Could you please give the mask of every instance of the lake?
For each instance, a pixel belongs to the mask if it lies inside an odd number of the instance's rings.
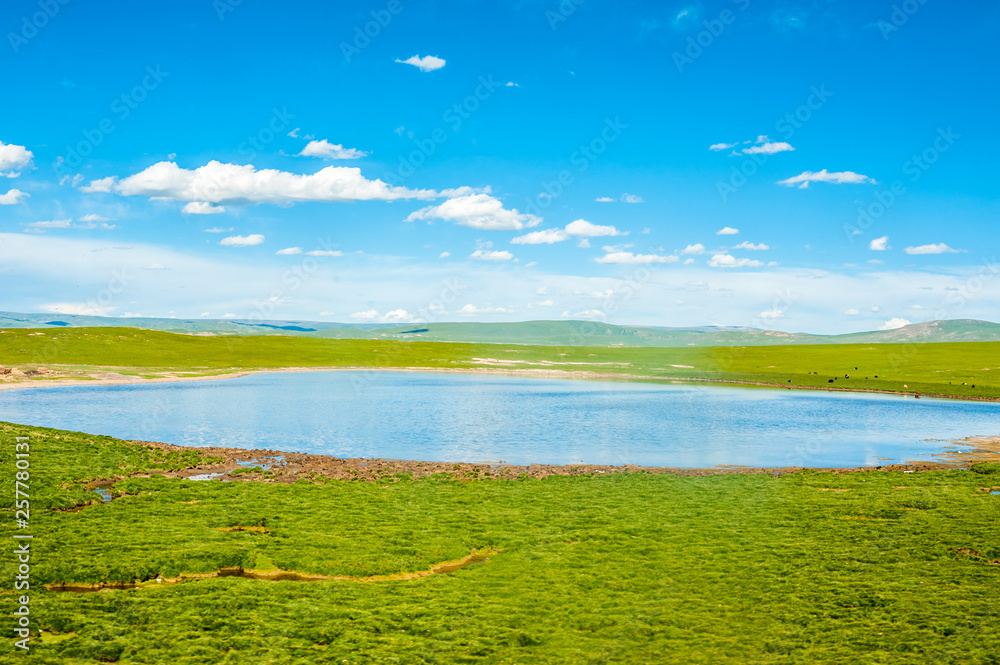
[[[515,377],[510,376],[389,371],[324,371],[318,372],[254,374],[232,379],[112,386],[74,386],[0,391],[0,420],[180,445],[271,449],[349,457],[376,457],[433,461],[569,464],[574,463],[692,467],[723,465],[770,466],[861,466],[930,459],[948,445],[943,440],[1000,433],[1000,404],[882,395]]]

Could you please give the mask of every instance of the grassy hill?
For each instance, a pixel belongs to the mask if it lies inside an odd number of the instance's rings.
[[[818,335],[737,327],[650,327],[622,326],[586,321],[536,321],[493,323],[462,322],[422,323],[402,326],[391,324],[351,324],[307,321],[201,320],[162,318],[128,318],[0,312],[0,329],[36,328],[127,327],[191,334],[246,335],[278,335],[343,339],[383,339],[455,342],[577,346],[675,347],[756,346],[816,344],[984,342],[1000,340],[1000,324],[970,319],[936,321],[914,324],[893,330],[833,335]]]

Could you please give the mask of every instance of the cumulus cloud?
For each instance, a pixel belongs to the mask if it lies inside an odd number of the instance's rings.
[[[884,251],[888,249],[888,244],[889,236],[882,236],[882,237],[871,240],[869,245],[869,249],[875,251]]]
[[[637,195],[627,193],[623,193],[620,198],[622,202],[635,204],[636,203],[643,203],[644,201],[642,197]]]
[[[65,219],[61,220],[41,221],[33,222],[25,225],[29,228],[42,229],[64,229],[71,228],[72,223],[72,219]]]
[[[894,317],[879,326],[878,330],[891,330],[900,328],[911,324],[911,322],[903,318]]]
[[[449,199],[439,205],[425,207],[410,214],[404,221],[410,222],[415,220],[440,219],[454,222],[460,225],[483,230],[519,230],[535,226],[542,221],[539,217],[525,213],[521,213],[516,209],[504,209],[501,201],[487,194],[469,194]]]
[[[79,218],[79,221],[84,222],[91,223],[95,223],[112,221],[112,219],[95,214],[91,213]]]
[[[683,255],[699,255],[705,253],[705,248],[703,244],[699,243],[695,244],[690,244],[679,252]]]
[[[478,307],[472,304],[467,304],[458,311],[458,315],[467,316],[472,316],[480,314],[503,313],[514,313],[513,308],[493,307],[487,305],[482,307]]]
[[[299,247],[290,247],[281,249],[274,253],[277,255],[295,255],[302,254],[303,250]]]
[[[758,251],[768,250],[771,248],[767,245],[762,243],[756,244],[746,241],[741,243],[732,247],[734,249],[743,249],[747,250]]]
[[[733,148],[738,144],[732,143],[733,144],[727,143],[717,143],[709,146],[709,150],[714,151],[721,151]]]
[[[203,215],[212,214],[217,214],[225,212],[225,208],[221,206],[217,206],[207,202],[188,202],[182,209],[182,213],[191,214],[199,214]]]
[[[951,248],[946,243],[937,243],[935,244],[930,244],[905,248],[905,253],[912,255],[958,253],[965,251]]]
[[[739,233],[738,229],[726,226],[718,231],[717,230],[716,235],[734,235]]]
[[[223,246],[233,246],[238,247],[259,245],[263,243],[265,239],[264,235],[260,234],[252,234],[247,236],[236,235],[227,237],[220,240],[219,244]]]
[[[678,256],[664,256],[653,254],[635,254],[631,252],[621,251],[613,251],[607,253],[605,256],[596,258],[595,261],[604,264],[638,264],[671,263],[679,261]]]
[[[626,233],[619,231],[616,227],[608,225],[597,225],[583,219],[578,219],[568,224],[562,229],[546,229],[529,233],[511,240],[512,244],[551,244],[563,241],[573,237],[587,238],[626,235]],[[589,242],[581,242],[578,246],[589,247]]]
[[[380,180],[367,180],[356,167],[329,166],[313,174],[298,174],[272,169],[257,170],[251,165],[226,164],[214,160],[194,170],[185,169],[172,162],[159,162],[138,173],[120,180],[114,176],[92,181],[79,190],[87,193],[112,192],[124,196],[143,196],[193,202],[248,204],[269,203],[283,205],[299,202],[343,202],[363,200],[431,199],[470,193],[470,187],[438,192],[433,190],[416,190],[390,185]]]
[[[298,155],[302,156],[317,157],[327,159],[358,159],[366,156],[368,154],[355,148],[345,148],[340,144],[333,144],[325,139],[320,140],[313,140],[308,143]]]
[[[610,197],[604,196],[595,199],[596,202],[614,202],[615,200],[616,199]]]
[[[845,311],[844,314],[850,316],[857,316],[861,313],[860,312],[857,308],[852,308]]]
[[[424,72],[430,72],[444,67],[446,63],[445,60],[435,56],[427,56],[421,57],[417,54],[405,60],[396,59],[395,62],[403,64],[408,64],[417,67]]]
[[[824,182],[836,184],[863,184],[865,183],[876,184],[875,180],[868,176],[849,171],[837,172],[829,172],[825,169],[818,172],[805,171],[799,175],[782,180],[777,182],[777,184],[790,187],[797,184],[799,189],[804,189],[808,187],[811,182]]]
[[[771,320],[782,319],[786,317],[784,311],[778,308],[774,308],[771,310],[765,311],[758,314],[759,318],[767,320]]]
[[[311,256],[340,257],[343,256],[343,252],[339,250],[313,250],[305,252],[306,255]]]
[[[231,227],[228,229],[217,227],[212,227],[214,228],[205,229],[204,232],[211,233],[223,233],[229,231],[233,231],[235,227]]]
[[[737,258],[728,254],[715,254],[708,263],[709,267],[724,268],[759,267],[765,265],[761,261],[744,258]]]
[[[23,199],[29,197],[30,195],[18,189],[11,189],[4,194],[0,195],[0,205],[15,205],[21,203]]]
[[[508,251],[503,251],[483,249],[478,249],[471,254],[470,257],[477,260],[492,261],[505,261],[513,259],[513,255]]]
[[[438,259],[442,259],[450,257],[450,252],[444,251],[439,254]]]
[[[767,136],[758,136],[756,144],[750,147],[742,149],[741,152],[748,155],[757,154],[763,154],[770,155],[786,151],[795,151],[794,147],[786,142],[770,142]]]
[[[15,178],[19,176],[21,170],[30,166],[33,158],[33,153],[22,146],[11,144],[6,144],[0,141],[0,176],[11,178]]]

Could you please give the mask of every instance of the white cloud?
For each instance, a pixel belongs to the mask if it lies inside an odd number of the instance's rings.
[[[876,184],[875,180],[868,176],[849,171],[839,172],[829,172],[825,169],[818,172],[805,171],[800,175],[788,178],[777,182],[778,185],[789,186],[798,185],[798,188],[803,189],[808,188],[810,182],[824,182],[838,184],[861,184],[865,183]]]
[[[22,146],[11,144],[5,144],[0,140],[0,176],[14,178],[19,176],[21,170],[30,166],[33,158],[33,153]]]
[[[903,318],[895,317],[879,326],[878,330],[891,330],[900,328],[911,324],[911,322]]]
[[[512,81],[508,81],[505,85],[507,87],[520,87],[518,83]]]
[[[504,261],[511,260],[514,256],[508,251],[502,251],[478,249],[471,254],[470,258],[487,261]]]
[[[450,257],[450,252],[445,251],[440,253],[438,258],[442,259]]]
[[[0,205],[15,205],[21,203],[23,199],[31,196],[28,194],[15,188],[10,190],[4,194],[0,195]]]
[[[26,224],[27,228],[44,229],[67,229],[72,227],[72,219],[64,219],[62,220],[38,221]]]
[[[717,143],[709,146],[709,150],[714,151],[721,151],[733,148],[738,144],[732,143],[733,144],[727,143]]]
[[[299,154],[301,156],[318,157],[326,159],[357,159],[365,157],[368,154],[355,148],[345,148],[340,144],[332,144],[326,139],[310,141]]]
[[[343,256],[343,252],[338,250],[313,250],[305,252],[306,255],[311,256],[339,257]]]
[[[511,241],[512,244],[551,244],[565,240],[570,236],[562,229],[545,229],[528,233],[524,235],[515,237]]]
[[[367,180],[356,167],[328,166],[312,174],[298,174],[272,169],[257,170],[251,165],[226,164],[214,160],[194,170],[185,169],[172,162],[159,162],[138,173],[120,180],[113,176],[93,181],[87,186],[79,188],[83,192],[112,192],[125,196],[143,196],[193,202],[248,204],[269,203],[283,205],[298,202],[342,202],[363,200],[431,199],[470,193],[470,187],[437,192],[433,190],[414,190],[389,185],[380,180]]]
[[[574,313],[570,313],[568,310],[563,312],[561,316],[564,318],[594,320],[604,320],[607,315],[605,312],[595,309],[590,309]]]
[[[869,249],[875,251],[884,251],[889,249],[888,244],[889,236],[884,236],[872,240],[869,245]]]
[[[550,299],[546,299],[538,302],[530,303],[527,307],[530,309],[538,307],[550,307],[555,306],[556,303]]]
[[[199,214],[203,215],[225,213],[225,208],[221,206],[217,206],[207,202],[188,202],[182,209],[182,213],[191,214]]]
[[[644,201],[642,197],[640,196],[627,193],[623,193],[620,198],[622,202],[634,204],[637,203],[643,203]]]
[[[117,183],[117,177],[113,176],[109,176],[101,179],[93,180],[88,185],[82,186],[79,188],[81,192],[88,193],[108,193],[112,192]]]
[[[287,133],[287,136],[294,138],[298,138],[299,137],[299,133],[301,128],[297,127]]]
[[[56,303],[54,304],[45,304],[40,307],[43,311],[69,315],[90,316],[107,316],[116,308],[111,306],[103,306],[92,303]]]
[[[784,311],[778,308],[774,308],[771,310],[765,311],[758,314],[759,318],[767,320],[771,320],[782,319],[786,317]]]
[[[603,202],[605,203],[609,202],[613,202],[616,200],[614,199],[606,196],[602,196],[595,199],[596,202]]]
[[[412,65],[417,67],[424,72],[430,72],[444,67],[446,63],[445,60],[435,56],[427,56],[421,57],[417,54],[405,60],[396,59],[395,62],[399,63]]]
[[[101,222],[107,222],[113,220],[96,214],[91,213],[79,218],[79,221],[84,222],[90,223]]]
[[[957,250],[950,247],[944,243],[939,243],[905,248],[905,253],[912,255],[934,254],[955,253],[959,253],[965,250]]]
[[[425,207],[410,214],[404,221],[410,222],[415,220],[440,219],[454,222],[460,225],[483,230],[519,230],[535,226],[542,221],[539,217],[526,213],[522,214],[516,209],[505,210],[500,200],[486,194],[470,194],[449,199],[439,205]]]
[[[684,260],[683,264],[686,265],[690,265],[695,263],[695,259],[693,258],[689,258]]]
[[[860,314],[860,310],[853,308],[852,308],[845,311],[844,314],[850,316],[856,316]]]
[[[716,235],[734,235],[739,233],[738,229],[727,226],[723,228],[716,232]]]
[[[565,230],[569,235],[579,237],[600,237],[626,235],[611,225],[595,225],[584,219],[578,219],[566,225]]]
[[[229,229],[225,229],[218,227],[212,227],[214,228],[205,229],[204,232],[211,233],[223,233],[227,231],[233,231],[235,227],[230,227]]]
[[[771,248],[767,245],[762,243],[756,244],[746,241],[741,243],[732,247],[732,249],[743,249],[747,250],[758,251],[768,250]]]
[[[747,155],[758,154],[765,154],[770,155],[786,151],[795,151],[794,147],[786,142],[768,142],[764,136],[765,140],[757,145],[742,149],[742,153]]]
[[[494,307],[487,305],[483,307],[478,307],[471,304],[465,304],[457,313],[463,316],[472,316],[480,314],[503,313],[514,313],[514,310],[510,308]]]
[[[382,318],[382,321],[388,323],[410,323],[419,320],[404,309],[396,309],[386,313]]]
[[[632,252],[618,251],[608,252],[605,256],[594,259],[596,262],[604,264],[637,264],[670,263],[676,262],[679,260],[677,256],[663,256],[652,254],[633,254]]]
[[[683,255],[699,255],[704,253],[705,249],[704,245],[700,243],[695,244],[690,244],[684,249],[679,252]]]
[[[350,318],[355,320],[362,321],[373,321],[379,317],[379,314],[377,310],[372,309],[370,310],[362,311],[353,313],[349,315]]]
[[[297,247],[290,247],[278,250],[275,254],[278,255],[295,255],[302,254],[302,248],[295,246]]]
[[[577,243],[577,247],[585,249],[590,247],[591,246],[590,242],[588,238],[583,238]]]
[[[759,267],[765,265],[760,261],[743,258],[737,258],[727,254],[715,254],[708,263],[709,267],[724,268],[755,267]]]
[[[240,235],[225,237],[218,243],[223,246],[234,246],[238,247],[258,245],[263,243],[265,239],[264,235],[258,234],[253,234],[246,236],[240,236]]]

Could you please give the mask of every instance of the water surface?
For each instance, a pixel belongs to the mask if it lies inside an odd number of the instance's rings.
[[[349,457],[367,457],[466,462],[631,464],[688,467],[723,465],[772,466],[861,466],[930,459],[947,445],[942,440],[1000,433],[1000,403],[905,398],[901,396],[553,379],[447,373],[329,371],[321,372],[256,374],[234,379],[137,385],[55,387],[0,391],[0,420],[190,446],[261,448]]]

